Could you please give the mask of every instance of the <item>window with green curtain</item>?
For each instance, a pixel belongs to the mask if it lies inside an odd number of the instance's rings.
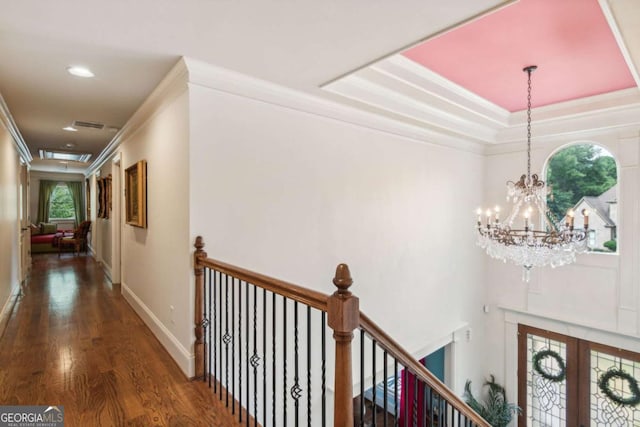
[[[44,222],[48,222],[52,219],[74,219],[76,226],[86,219],[85,209],[84,182],[65,182],[46,180],[41,180],[39,188],[38,219],[38,223]]]
[[[66,182],[67,186],[71,194],[74,204],[76,226],[77,226],[86,219],[86,215],[84,191],[84,182]]]
[[[48,222],[49,220],[50,204],[51,196],[58,183],[57,181],[44,180],[40,180],[38,202],[38,208],[37,219],[38,223],[44,222]]]

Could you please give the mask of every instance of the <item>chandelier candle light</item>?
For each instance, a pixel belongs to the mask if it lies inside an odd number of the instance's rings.
[[[575,213],[572,209],[567,214],[564,222],[556,220],[547,207],[546,198],[549,191],[544,181],[540,180],[537,174],[531,174],[531,74],[538,66],[532,65],[522,69],[528,76],[527,137],[527,174],[521,176],[519,181],[507,181],[507,201],[512,203],[511,213],[501,222],[499,206],[485,211],[486,218],[483,223],[483,210],[478,208],[477,215],[478,244],[491,257],[523,266],[523,280],[529,282],[531,268],[546,266],[557,267],[575,262],[575,254],[587,250],[587,238],[589,227],[589,211],[580,212],[583,216],[583,228],[574,227]]]

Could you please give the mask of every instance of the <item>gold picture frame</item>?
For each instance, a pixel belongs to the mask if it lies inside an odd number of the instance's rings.
[[[125,208],[126,224],[147,229],[146,194],[146,173],[147,165],[145,160],[142,160],[125,169]]]

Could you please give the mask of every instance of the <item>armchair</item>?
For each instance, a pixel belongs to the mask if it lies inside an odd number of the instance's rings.
[[[86,254],[88,250],[87,243],[87,235],[90,229],[91,225],[91,221],[83,221],[74,232],[73,236],[63,237],[58,240],[58,256],[60,257],[61,252],[63,247],[68,246],[72,246],[74,250],[74,255],[77,251],[78,255],[83,246]]]

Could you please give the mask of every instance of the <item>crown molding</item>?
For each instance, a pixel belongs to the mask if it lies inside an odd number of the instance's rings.
[[[164,107],[170,103],[188,88],[188,70],[184,58],[181,58],[146,99],[109,143],[100,153],[92,163],[85,171],[85,176],[89,176],[101,168],[115,152],[121,143],[133,135],[148,121],[160,112]]]
[[[406,122],[324,98],[269,82],[190,58],[183,58],[189,71],[189,84],[223,92],[234,95],[256,100],[285,108],[319,116],[415,140],[419,142],[478,153],[483,153],[483,145],[477,135],[461,136],[459,132],[454,133],[444,129],[431,128]]]
[[[510,115],[509,111],[479,96],[463,87],[401,55],[396,55],[371,66],[372,69],[385,73],[390,77],[402,82],[412,87],[416,90],[432,96],[431,102],[438,98],[450,104],[449,108],[458,109],[474,115],[478,121],[482,120],[499,125],[506,125]]]
[[[0,95],[0,121],[8,131],[12,138],[12,140],[20,157],[28,167],[33,158],[7,106],[1,94]]]
[[[532,110],[532,125],[536,139],[543,138],[564,136],[565,137],[597,132],[618,130],[624,128],[640,126],[640,92],[637,87],[614,92],[538,108]],[[511,125],[498,131],[495,143],[502,144],[522,140],[525,134],[526,122],[526,112],[522,111],[512,114],[510,121]]]
[[[526,123],[526,111],[511,113],[461,87],[401,55],[395,55],[325,85],[324,89],[356,102],[375,107],[391,118],[410,119],[427,128],[490,145],[510,144],[523,139]],[[571,137],[588,132],[610,131],[640,125],[640,91],[638,87],[618,91],[560,103],[533,109],[533,118],[536,137]]]

